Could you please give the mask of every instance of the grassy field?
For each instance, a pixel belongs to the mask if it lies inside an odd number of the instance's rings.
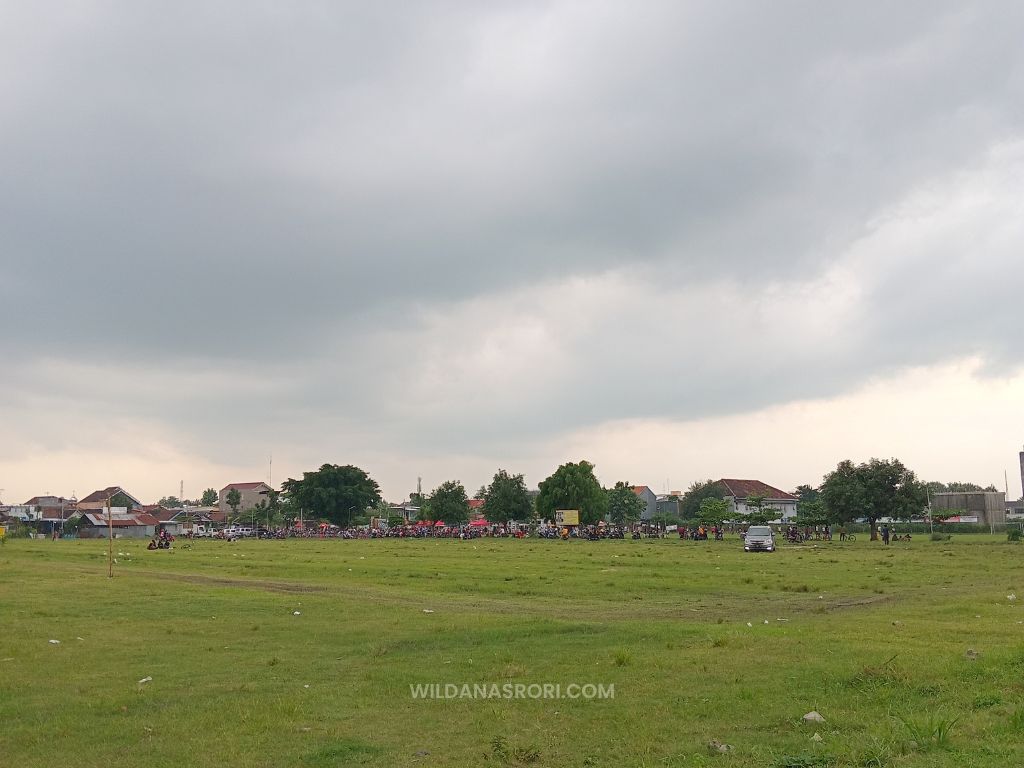
[[[861,541],[785,548],[774,554],[744,555],[735,537],[724,542],[636,541],[376,541],[198,542],[169,551],[146,552],[143,542],[116,542],[115,579],[106,578],[106,542],[9,540],[0,550],[0,766],[517,766],[1005,766],[1024,765],[1024,547],[981,535],[890,546]],[[614,684],[614,699],[413,699],[411,684]],[[826,722],[806,725],[800,718],[815,709]],[[712,739],[733,746],[726,754],[709,750]]]

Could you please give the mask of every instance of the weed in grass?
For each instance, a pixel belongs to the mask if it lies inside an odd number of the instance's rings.
[[[511,746],[503,736],[500,735],[491,740],[491,753],[484,755],[485,759],[492,759],[506,763],[532,764],[537,762],[540,758],[540,751],[534,746],[521,747],[517,746]]]
[[[988,708],[999,705],[1002,701],[1001,697],[997,694],[989,694],[985,695],[980,695],[975,697],[972,703],[972,707],[976,710],[981,709]]]
[[[1007,724],[1011,731],[1024,732],[1024,707],[1018,707],[1010,716],[1007,721]]]
[[[949,744],[949,737],[953,728],[959,720],[959,716],[952,718],[945,718],[933,714],[923,718],[900,717],[900,721],[909,735],[913,747],[916,751],[925,752],[938,748],[947,748]]]
[[[613,659],[615,666],[622,667],[629,665],[632,661],[632,657],[630,653],[624,649],[620,649],[615,652]]]
[[[832,766],[836,765],[838,761],[834,756],[822,755],[786,755],[778,759],[774,765],[778,768],[814,768]]]
[[[350,739],[345,739],[319,749],[306,757],[305,762],[310,765],[319,766],[352,765],[364,764],[371,761],[375,755],[381,751],[379,747]]]
[[[712,647],[716,648],[720,648],[728,646],[728,638],[724,637],[716,637],[712,643]]]
[[[882,687],[898,687],[906,685],[909,681],[908,675],[893,664],[898,654],[891,657],[880,665],[867,665],[848,682],[850,686],[864,692],[870,692]]]
[[[892,739],[883,739],[876,737],[871,737],[868,744],[860,753],[857,764],[863,768],[886,768],[898,750]]]

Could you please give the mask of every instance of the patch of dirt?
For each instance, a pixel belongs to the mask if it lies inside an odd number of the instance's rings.
[[[235,587],[285,593],[311,593],[327,591],[327,587],[285,582],[270,582],[266,581],[204,576],[195,574],[180,574],[147,572],[135,574],[141,576],[188,583],[198,585]]]

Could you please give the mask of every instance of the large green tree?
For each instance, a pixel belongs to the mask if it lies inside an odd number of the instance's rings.
[[[702,523],[721,524],[729,515],[729,503],[722,499],[711,497],[707,497],[701,501],[698,516]]]
[[[819,498],[820,494],[819,490],[807,484],[797,486],[797,487],[792,494],[798,497],[798,503],[801,504],[817,501]]]
[[[613,488],[607,490],[607,509],[611,522],[617,525],[623,525],[634,522],[640,519],[646,507],[645,501],[636,494],[630,484],[624,481],[618,481]]]
[[[208,488],[203,491],[200,501],[201,506],[215,506],[218,502],[218,494],[216,490],[212,488]]]
[[[793,523],[803,526],[812,526],[823,525],[829,522],[829,515],[826,506],[819,498],[815,500],[807,501],[799,503],[796,517]]]
[[[857,518],[866,518],[870,524],[872,541],[878,538],[877,523],[880,518],[908,519],[921,513],[927,504],[927,493],[925,485],[917,480],[915,473],[905,467],[898,459],[882,460],[872,458],[869,462],[855,465],[849,460],[841,461],[834,471],[825,476],[821,489],[821,497],[831,517],[839,522],[848,522]]]
[[[701,502],[707,498],[724,499],[725,489],[716,481],[709,479],[705,481],[697,481],[691,484],[681,499],[680,504],[680,517],[685,520],[694,520],[700,517]]]
[[[605,517],[607,506],[607,497],[594,473],[594,465],[584,460],[577,463],[567,463],[562,465],[549,477],[539,484],[540,492],[536,501],[537,512],[541,518],[551,520],[555,519],[555,511],[562,509],[576,509],[580,511],[580,523],[585,524],[595,524]]]
[[[469,521],[470,509],[465,488],[459,481],[451,480],[443,483],[431,493],[428,502],[428,509],[435,520],[440,520],[449,525],[464,525]]]
[[[483,500],[483,514],[486,520],[493,523],[505,523],[509,521],[528,521],[532,514],[532,504],[522,474],[510,475],[505,469],[499,469],[488,486],[484,487],[480,496]]]
[[[291,503],[305,511],[313,517],[322,517],[335,524],[344,527],[351,525],[354,519],[363,515],[368,508],[377,504],[381,499],[378,485],[363,469],[350,465],[323,464],[316,472],[304,472],[302,479],[289,479],[282,484],[283,491],[289,496]]]

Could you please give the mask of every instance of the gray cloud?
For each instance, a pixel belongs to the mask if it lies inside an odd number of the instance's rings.
[[[7,314],[0,350],[10,365],[33,375],[0,384],[12,418],[30,432],[41,407],[116,413],[187,435],[197,453],[222,455],[259,436],[311,451],[401,443],[422,452],[523,450],[523,443],[612,418],[689,419],[838,393],[903,366],[978,354],[995,373],[1020,363],[1013,285],[1022,284],[1019,176],[998,173],[999,164],[1021,169],[1024,11],[1016,4],[901,4],[895,7],[788,3],[745,7],[717,4],[477,3],[194,7],[99,3],[85,6],[7,7],[0,28],[0,295]],[[95,389],[98,363],[113,367],[130,385]]]

